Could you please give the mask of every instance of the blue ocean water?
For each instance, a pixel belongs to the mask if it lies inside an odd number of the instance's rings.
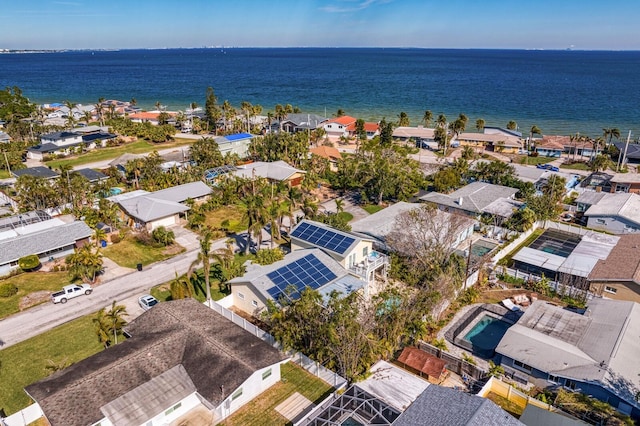
[[[296,105],[306,112],[332,115],[340,107],[351,115],[377,120],[383,117],[395,120],[400,111],[408,112],[413,125],[418,123],[426,109],[452,117],[465,112],[472,128],[477,118],[483,118],[487,125],[505,126],[509,120],[515,120],[525,134],[534,123],[546,134],[566,134],[578,132],[600,136],[603,127],[618,127],[624,134],[631,129],[635,137],[640,136],[638,105],[640,98],[640,52],[410,49],[356,48],[213,48],[205,49],[128,50],[116,51],[75,51],[51,53],[0,54],[0,86],[19,86],[32,101],[39,103],[69,101],[80,103],[95,103],[99,98],[128,100],[135,97],[140,106],[150,108],[158,101],[172,109],[184,109],[193,101],[203,106],[207,87],[212,86],[221,102],[226,99],[236,106],[245,100],[271,111],[276,103]]]

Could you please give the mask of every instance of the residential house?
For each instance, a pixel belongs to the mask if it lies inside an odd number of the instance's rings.
[[[512,130],[500,127],[492,126],[484,126],[483,129],[483,133],[488,134],[499,134],[509,136],[514,136],[520,138],[522,138],[522,133],[516,130]]]
[[[592,204],[582,213],[587,220],[587,227],[615,234],[623,234],[632,233],[640,231],[640,195],[633,193],[618,193],[614,194],[607,194],[601,198],[596,195],[592,196],[594,204]],[[587,206],[585,203],[587,196],[583,196],[580,203],[583,208]]]
[[[523,150],[523,145],[520,137],[511,134],[497,133],[477,133],[461,132],[451,143],[457,142],[462,146],[481,147],[486,150],[504,153],[517,153]]]
[[[338,169],[338,161],[343,158],[339,150],[333,147],[326,146],[322,146],[314,147],[309,150],[311,155],[315,155],[319,157],[323,158],[329,161],[330,170],[336,172]]]
[[[640,234],[632,234],[630,235],[622,235],[607,257],[598,261],[588,276],[589,284],[589,291],[596,295],[605,297],[611,299],[632,301],[640,304]]]
[[[446,378],[447,370],[446,368],[447,362],[442,359],[435,356],[416,347],[410,346],[405,346],[396,361],[404,366],[403,367],[428,380],[433,383],[439,383]]]
[[[125,174],[126,172],[126,164],[130,161],[141,159],[147,157],[143,154],[137,154],[125,153],[116,158],[108,163],[109,167],[115,167],[120,173]]]
[[[544,136],[542,139],[535,142],[535,152],[537,152],[539,156],[547,157],[560,158],[564,150],[564,136]]]
[[[11,141],[11,137],[6,133],[2,131],[0,131],[0,143],[10,143]]]
[[[48,167],[40,166],[35,167],[26,168],[22,169],[12,170],[11,173],[14,177],[18,178],[22,176],[31,176],[48,180],[56,178],[60,175]]]
[[[526,247],[522,247],[513,257],[513,268],[520,271],[540,277],[544,276],[556,281],[567,280],[569,285],[579,285],[586,284],[587,278],[599,260],[605,259],[619,241],[619,237],[593,231],[581,231],[577,228],[575,229],[581,233],[572,233],[560,231],[553,229],[546,229],[544,233]]]
[[[422,148],[437,149],[437,143],[434,138],[435,133],[435,129],[431,128],[426,128],[422,126],[412,127],[407,127],[401,126],[394,129],[392,136],[395,139],[402,142],[414,141],[417,146]]]
[[[291,186],[300,186],[304,177],[306,172],[291,166],[282,160],[270,162],[264,162],[260,161],[236,166],[234,171],[229,172],[238,177],[247,179],[251,179],[259,177],[275,183],[280,182],[285,182]]]
[[[272,386],[280,381],[280,365],[288,360],[275,348],[193,299],[182,299],[159,304],[132,321],[125,329],[130,338],[33,384],[26,387],[25,391],[40,407],[51,426],[83,426],[90,425],[113,426],[146,426],[176,424],[191,424],[194,418],[207,424],[217,424]]]
[[[319,248],[323,250],[334,259],[339,262],[342,267],[369,282],[374,282],[376,270],[386,276],[389,263],[387,256],[373,249],[373,239],[338,230],[325,224],[309,220],[303,218],[291,231],[291,251],[310,248]]]
[[[211,194],[212,190],[208,185],[201,181],[181,185],[153,192],[137,191],[112,196],[107,198],[111,201],[117,203],[121,210],[121,219],[131,226],[138,228],[145,228],[150,231],[161,226],[167,227],[177,224],[181,215],[190,209],[184,202],[191,199],[197,202],[203,201]]]
[[[376,136],[380,135],[380,128],[378,122],[363,122],[363,128],[365,133],[368,140],[372,139]],[[347,127],[347,130],[350,138],[357,138],[357,129],[355,121]]]
[[[240,133],[217,137],[214,139],[218,146],[219,150],[223,156],[228,154],[235,155],[242,159],[249,156],[249,147],[254,136],[248,133]]]
[[[353,117],[344,115],[346,116],[337,117],[326,121],[322,124],[327,136],[337,138],[350,136],[349,131],[349,126],[355,126],[357,119]]]
[[[640,143],[629,143],[628,145],[623,141],[613,141],[612,144],[614,146],[619,150],[620,156],[626,151],[626,155],[622,158],[616,158],[615,161],[621,161],[622,165],[629,163],[636,164],[640,163]]]
[[[312,131],[321,127],[324,122],[327,121],[327,118],[314,114],[290,113],[286,117],[282,122],[282,131],[290,133],[296,133],[302,131]],[[275,127],[278,129],[281,123],[275,122]]]
[[[457,425],[482,426],[497,425],[514,426],[523,424],[489,400],[455,389],[442,387],[428,382],[394,365],[384,361],[379,361],[372,367],[370,377],[353,385],[334,399],[330,405],[323,404],[310,413],[307,418],[300,423],[301,426],[328,426],[353,423],[386,426],[421,426],[425,425],[442,426]]]
[[[62,131],[64,132],[56,132],[45,134],[41,136],[41,144],[28,148],[27,153],[28,158],[34,159],[42,161],[45,155],[52,154],[66,154],[84,145],[82,135],[74,132]]]
[[[468,394],[456,389],[434,385],[430,385],[423,392],[393,423],[393,426],[417,426],[425,424],[436,426],[446,426],[450,425],[463,426],[486,426],[490,425],[511,426],[525,426],[520,421],[491,401],[476,395]]]
[[[96,147],[106,147],[108,142],[117,138],[117,135],[108,132],[108,127],[102,127],[93,125],[95,126],[90,126],[80,127],[72,130],[74,132],[82,135],[82,139],[88,149],[92,149]]]
[[[149,123],[153,125],[159,125],[160,123],[159,119],[161,114],[164,113],[168,114],[169,117],[173,118],[176,114],[175,112],[157,111],[143,111],[137,112],[129,115],[130,120],[135,123]]]
[[[73,171],[73,173],[77,173],[86,179],[91,183],[96,183],[104,181],[110,177],[103,173],[89,168],[84,168],[77,170]]]
[[[297,250],[287,254],[283,260],[264,266],[250,264],[244,276],[232,279],[228,282],[233,296],[233,303],[235,307],[247,313],[257,316],[266,309],[268,301],[280,304],[283,300],[290,301],[297,300],[304,289],[308,288],[319,291],[324,299],[328,299],[332,292],[337,291],[345,296],[362,289],[366,293],[367,282],[351,274],[339,263],[321,250],[314,248],[313,249]]]
[[[615,193],[619,193],[619,192],[640,194],[640,173],[614,173],[609,180],[611,188],[610,187],[610,192]]]
[[[398,202],[370,215],[351,223],[352,233],[373,239],[373,247],[378,250],[389,252],[386,242],[387,236],[394,230],[398,216],[406,212],[421,208],[421,204],[402,202]],[[458,234],[453,243],[451,248],[456,247],[472,235],[476,221],[466,216],[460,218],[465,223],[461,223],[460,229],[456,231]],[[435,214],[442,225],[438,230],[446,235],[450,230],[449,224],[452,214],[438,209]],[[440,235],[434,235],[433,238],[440,238]]]
[[[36,254],[43,263],[58,258],[63,258],[73,253],[74,249],[89,243],[90,238],[95,232],[82,221],[77,221],[66,223],[57,218],[52,219],[47,215],[41,212],[33,212],[4,218],[0,224],[0,276],[5,276],[18,269],[18,260],[24,256]]]
[[[516,323],[508,329],[495,350],[500,356],[500,363],[507,375],[524,382],[529,382],[541,388],[562,386],[577,391],[608,403],[618,410],[635,418],[640,418],[640,404],[636,397],[640,389],[640,378],[636,356],[640,351],[640,305],[633,302],[594,298],[589,301],[586,309],[582,314],[541,300],[533,302]]]
[[[474,218],[479,218],[482,214],[490,215],[505,220],[512,216],[514,211],[520,208],[523,204],[514,199],[519,189],[477,181],[469,184],[457,190],[450,194],[444,194],[432,192],[420,197],[421,201],[435,203],[441,210],[462,213]]]

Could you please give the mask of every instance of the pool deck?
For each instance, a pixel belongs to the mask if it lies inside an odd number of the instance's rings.
[[[445,333],[448,329],[456,324],[460,319],[464,317],[475,307],[483,305],[485,303],[478,303],[466,306],[461,309],[456,314],[449,323],[438,332],[437,337],[439,339],[443,339],[447,342],[448,352],[455,356],[462,358],[462,354],[472,355],[475,360],[478,367],[488,372],[489,366],[488,361],[473,355],[468,351],[457,346],[445,338]]]

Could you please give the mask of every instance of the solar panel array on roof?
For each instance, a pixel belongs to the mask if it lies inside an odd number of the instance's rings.
[[[344,254],[349,247],[354,243],[355,238],[343,235],[336,232],[307,222],[303,222],[295,228],[291,234],[291,236],[308,242],[316,246],[327,249],[340,254]]]
[[[330,282],[337,277],[334,273],[317,258],[312,253],[306,256],[280,268],[267,274],[267,277],[276,285],[267,291],[270,296],[277,300],[283,295],[291,300],[299,299],[301,291],[308,287],[313,289],[317,289]]]

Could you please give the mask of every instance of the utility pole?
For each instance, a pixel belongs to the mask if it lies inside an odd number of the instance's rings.
[[[3,152],[7,168],[9,175],[10,176],[11,176],[11,172],[10,165],[8,161],[8,159],[6,151]]]
[[[628,136],[625,144],[624,153],[620,152],[616,166],[616,174],[619,170],[619,167],[624,165],[625,159],[627,154],[628,146],[630,142],[631,136],[631,130],[629,130]]]

